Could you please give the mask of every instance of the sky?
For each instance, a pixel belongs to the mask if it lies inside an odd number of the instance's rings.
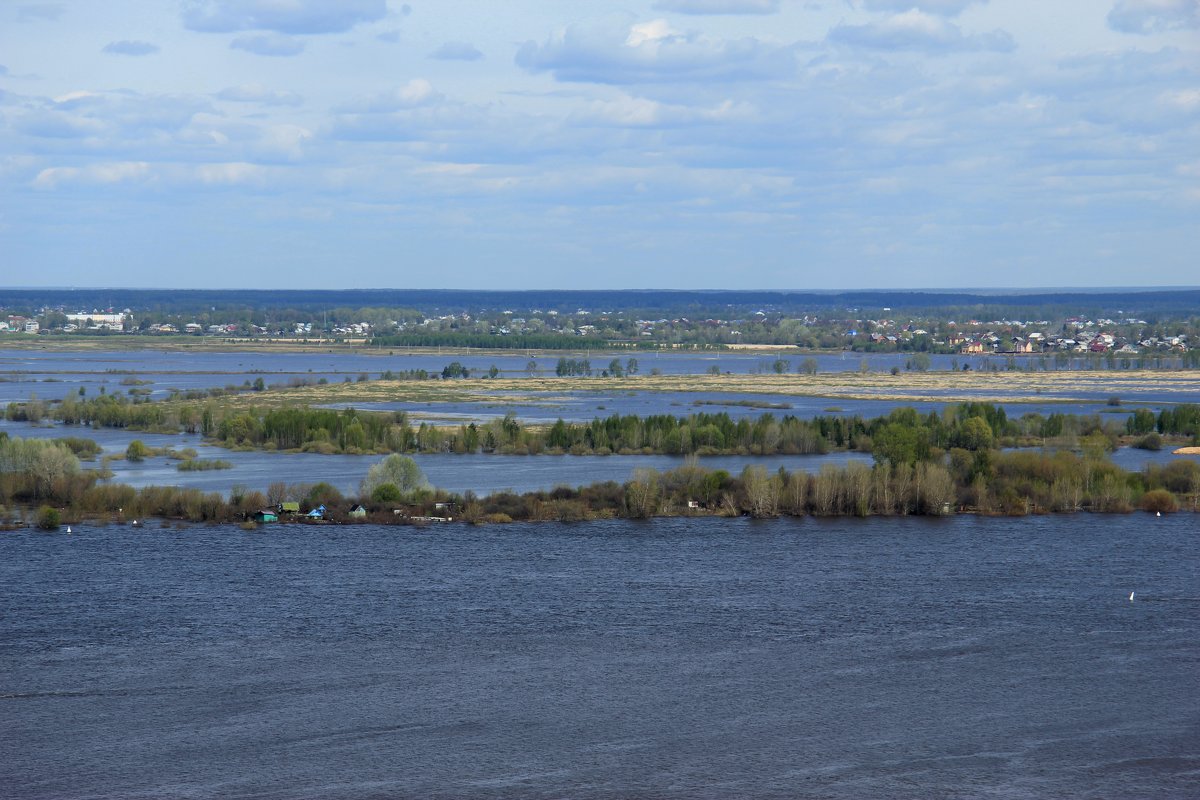
[[[98,286],[230,288],[654,288],[705,289],[1006,288],[1200,285],[1200,0],[636,0],[629,2],[410,0],[132,0],[0,1],[0,286]]]

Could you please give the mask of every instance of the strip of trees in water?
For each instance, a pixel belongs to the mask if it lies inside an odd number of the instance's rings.
[[[442,426],[413,422],[406,413],[314,408],[305,406],[236,408],[213,400],[200,403],[141,401],[126,397],[105,395],[48,405],[40,401],[9,404],[6,415],[11,420],[57,419],[65,424],[152,431],[198,433],[225,447],[349,454],[424,453],[746,455],[816,454],[849,449],[873,454],[880,461],[908,464],[935,459],[954,447],[970,451],[1037,445],[1101,452],[1114,450],[1123,439],[1150,450],[1162,447],[1164,437],[1200,443],[1200,405],[1179,405],[1156,412],[1141,407],[1123,415],[1029,414],[1011,418],[1000,405],[969,402],[926,413],[903,407],[881,417],[823,415],[808,419],[771,413],[735,419],[725,412],[638,416],[616,414],[586,422],[558,421],[548,426],[529,426],[510,415],[489,422]]]
[[[1104,458],[1081,456],[1068,452],[1003,452],[954,448],[937,460],[897,461],[882,459],[873,464],[825,465],[816,475],[748,466],[738,475],[702,468],[696,459],[670,471],[636,470],[630,480],[525,493],[502,492],[482,497],[452,494],[427,487],[411,458],[393,454],[371,468],[356,497],[347,497],[330,484],[272,485],[266,493],[234,487],[228,496],[172,486],[141,488],[99,482],[99,472],[82,469],[71,442],[10,438],[0,432],[0,524],[12,527],[25,523],[31,509],[41,506],[36,518],[43,527],[87,519],[119,522],[150,517],[191,522],[247,522],[260,510],[297,502],[295,521],[310,509],[321,508],[323,522],[411,523],[436,517],[470,522],[559,521],[689,515],[770,517],[797,516],[943,515],[960,512],[1016,515],[1048,513],[1197,510],[1200,505],[1200,463],[1182,459],[1128,473]],[[351,517],[352,502],[365,508],[363,517]]]

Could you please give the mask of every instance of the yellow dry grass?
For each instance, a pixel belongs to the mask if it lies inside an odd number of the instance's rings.
[[[507,403],[553,403],[567,393],[664,392],[746,394],[917,402],[932,400],[958,402],[972,400],[988,402],[1081,402],[1133,392],[1150,393],[1159,401],[1171,403],[1173,396],[1200,391],[1200,370],[1165,372],[1124,370],[1087,372],[941,372],[888,374],[864,373],[717,375],[638,375],[621,378],[536,376],[527,378],[482,378],[418,381],[377,381],[309,386],[277,390],[235,398],[232,402],[245,404],[300,403],[315,405],[332,403],[423,402],[495,402],[500,395]]]

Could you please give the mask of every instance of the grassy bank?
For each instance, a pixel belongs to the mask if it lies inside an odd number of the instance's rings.
[[[437,402],[494,403],[499,392],[507,403],[545,403],[575,392],[617,393],[646,392],[749,394],[906,402],[936,401],[951,402],[1096,402],[1096,397],[1154,393],[1166,403],[1174,396],[1200,390],[1200,371],[1188,370],[1168,373],[1152,371],[1034,373],[1014,372],[906,372],[896,375],[886,373],[750,374],[649,375],[643,374],[621,377],[562,377],[539,375],[522,378],[476,378],[417,381],[371,381],[304,386],[274,390],[270,396],[244,397],[234,402],[311,405],[392,402],[432,403]]]

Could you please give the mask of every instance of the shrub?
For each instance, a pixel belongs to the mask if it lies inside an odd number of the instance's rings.
[[[1178,510],[1178,506],[1174,495],[1170,492],[1164,489],[1155,489],[1147,492],[1143,495],[1141,502],[1141,507],[1144,511],[1151,512],[1159,512],[1170,513]]]
[[[43,530],[54,530],[59,528],[61,523],[60,512],[55,508],[48,506],[41,506],[36,515],[36,523],[37,527]]]
[[[1154,451],[1158,451],[1162,449],[1163,443],[1162,437],[1158,433],[1152,432],[1139,438],[1132,443],[1132,447],[1145,450]]]
[[[204,471],[230,469],[233,468],[233,464],[227,460],[219,459],[199,459],[194,458],[181,461],[177,464],[177,471]]]
[[[342,504],[344,498],[341,492],[334,486],[326,482],[319,482],[310,486],[304,497],[304,501],[308,507],[313,508],[322,505],[332,508]]]
[[[403,499],[403,494],[399,488],[393,483],[385,483],[375,487],[371,493],[371,501],[376,504],[396,503]]]

